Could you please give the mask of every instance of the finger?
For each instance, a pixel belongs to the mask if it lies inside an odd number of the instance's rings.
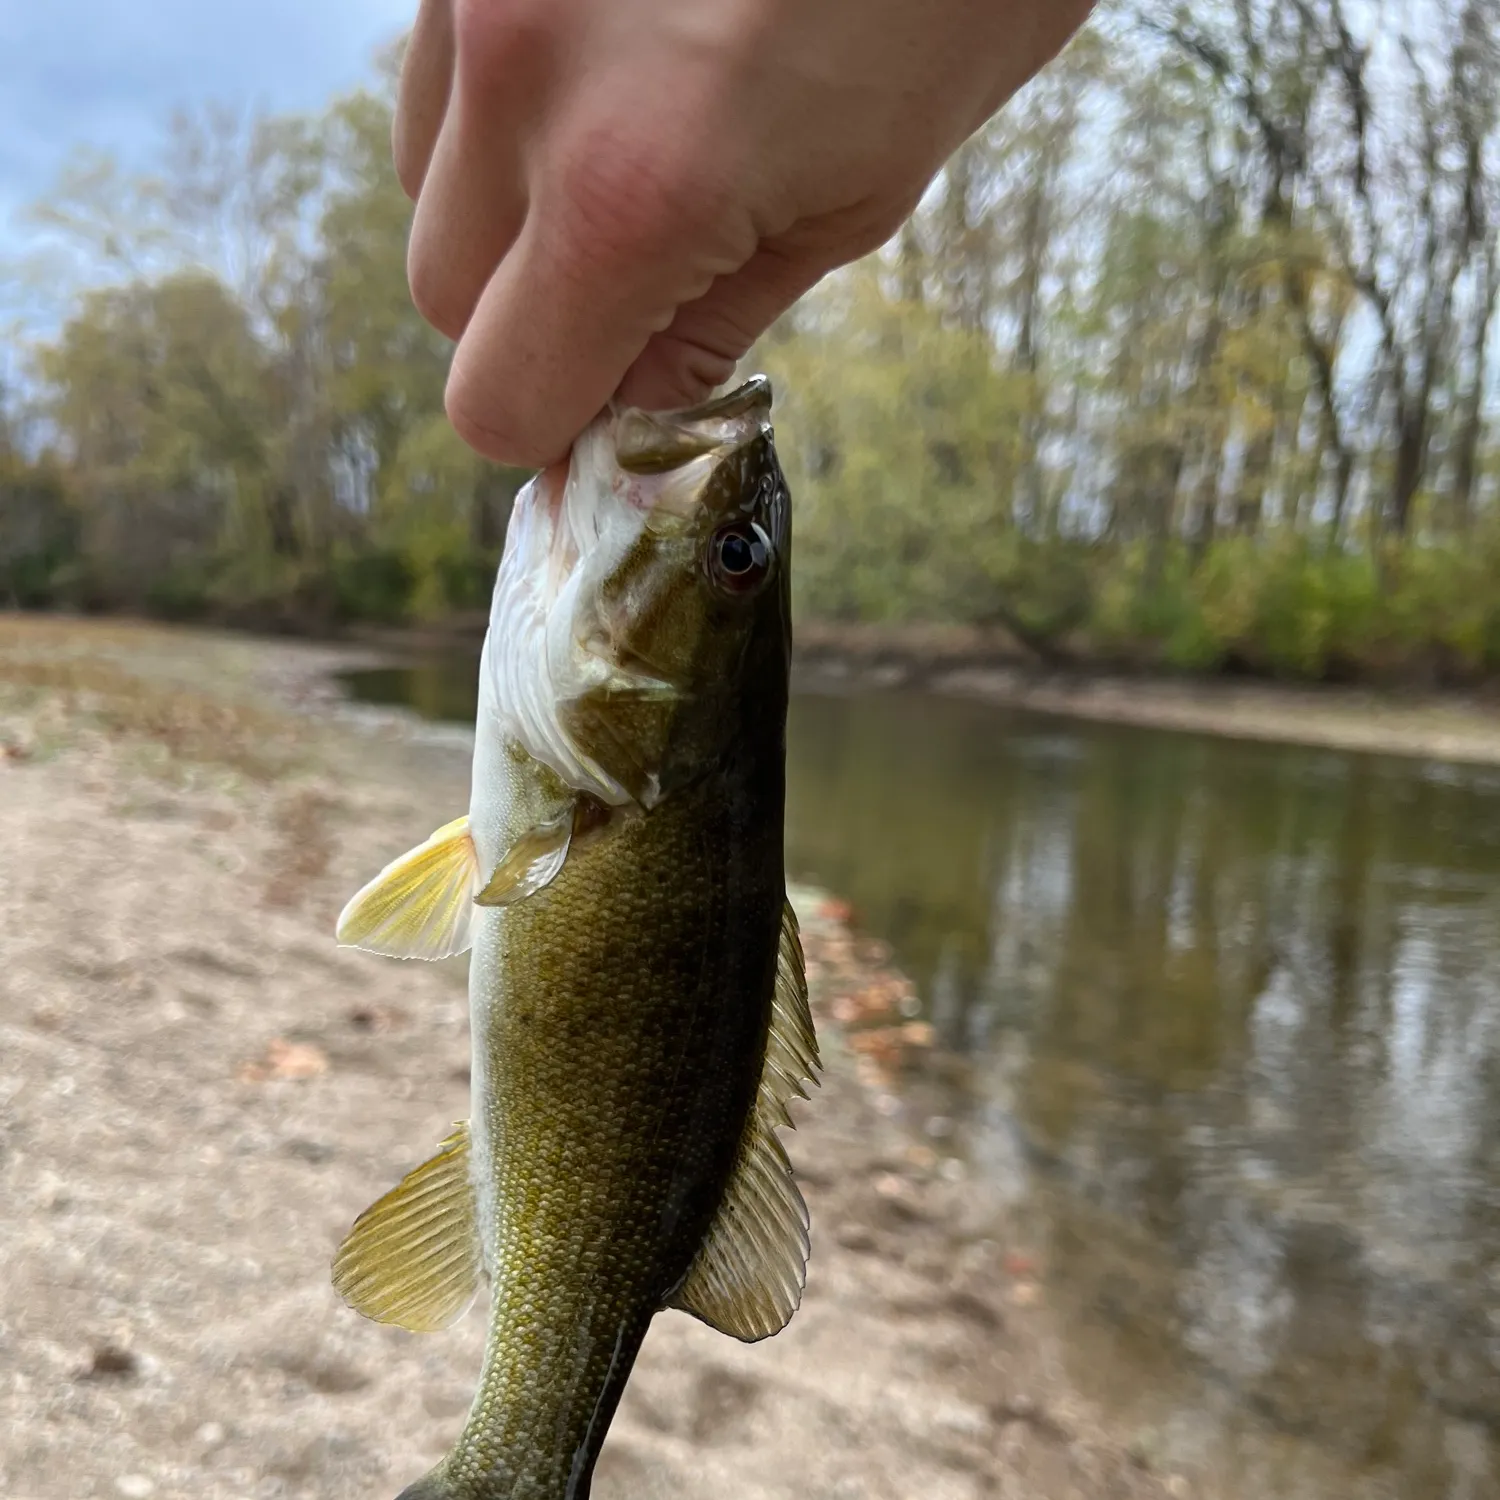
[[[737,364],[765,331],[828,273],[884,244],[915,204],[914,194],[906,199],[885,204],[865,201],[809,222],[764,242],[744,267],[717,280],[703,297],[680,308],[668,329],[652,337],[625,377],[617,396],[621,403],[650,409],[668,409],[699,402],[732,376]]]
[[[522,167],[523,149],[544,114],[556,74],[560,36],[546,25],[527,24],[524,15],[499,3],[469,4],[458,18],[456,58],[449,101],[418,202],[408,249],[408,276],[414,300],[426,319],[451,338],[460,338],[490,277],[515,240],[526,213],[526,195]]]
[[[702,298],[679,309],[669,328],[653,336],[629,369],[617,393],[620,403],[652,410],[670,409],[697,404],[732,376],[740,360],[770,325],[839,262],[829,254],[764,246],[740,270],[718,280]]]
[[[447,106],[454,67],[454,37],[452,0],[422,0],[409,39],[403,64],[392,130],[392,149],[397,175],[407,196],[415,200],[420,193]]]
[[[455,354],[447,389],[447,412],[462,437],[479,451],[501,462],[540,467],[560,456],[613,395],[626,371],[653,337],[670,326],[679,307],[704,295],[718,276],[737,270],[755,251],[754,228],[710,189],[698,190],[672,173],[653,152],[634,153],[605,138],[569,154],[575,168],[540,179],[539,194],[519,238],[485,289]]]
[[[473,94],[460,84],[436,142],[413,220],[407,255],[408,279],[414,303],[427,321],[449,337],[457,340],[466,329],[485,286],[519,232],[526,213],[514,114],[495,107],[478,113]]]

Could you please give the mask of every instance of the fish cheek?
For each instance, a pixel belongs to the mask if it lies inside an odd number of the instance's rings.
[[[648,530],[636,539],[620,562],[601,583],[594,605],[598,634],[603,640],[606,657],[624,671],[679,685],[689,680],[702,636],[712,626],[700,576],[699,544],[691,531],[676,525],[662,534]]]
[[[589,755],[605,774],[621,785],[636,803],[649,807],[659,798],[664,763],[677,709],[677,694],[660,691],[637,692],[601,687],[559,706],[559,719],[566,734]]]

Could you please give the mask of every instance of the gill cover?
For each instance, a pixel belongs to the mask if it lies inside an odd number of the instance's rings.
[[[564,479],[549,471],[518,495],[496,584],[481,670],[481,713],[570,788],[612,807],[653,807],[673,784],[711,763],[715,700],[731,690],[744,643],[753,627],[755,600],[774,576],[786,525],[785,489],[771,443],[769,382],[757,377],[726,397],[680,413],[610,411],[578,439]]]

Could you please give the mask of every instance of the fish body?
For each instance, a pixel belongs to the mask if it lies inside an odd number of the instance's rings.
[[[774,454],[766,383],[756,381],[718,402],[675,416],[608,413],[576,444],[567,475],[544,474],[517,497],[481,663],[470,812],[384,871],[352,900],[340,920],[340,940],[387,953],[434,958],[470,949],[471,1120],[355,1224],[334,1262],[335,1283],[352,1306],[374,1318],[424,1330],[449,1325],[468,1305],[483,1274],[491,1283],[489,1334],[478,1388],[465,1427],[442,1464],[404,1491],[401,1500],[576,1500],[588,1494],[593,1465],[652,1316],[674,1305],[743,1340],[781,1329],[799,1304],[808,1250],[807,1214],[774,1131],[818,1067],[795,924],[785,897],[783,854],[784,742],[789,656],[790,501]]]

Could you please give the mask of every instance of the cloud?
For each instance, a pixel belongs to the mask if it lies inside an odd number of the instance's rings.
[[[157,0],[130,6],[114,0],[9,0],[0,6],[0,251],[15,249],[27,237],[16,211],[47,190],[72,150],[81,145],[109,149],[128,163],[141,161],[160,138],[163,123],[175,108],[213,101],[278,110],[316,109],[332,95],[370,77],[374,52],[411,22],[416,0]]]

